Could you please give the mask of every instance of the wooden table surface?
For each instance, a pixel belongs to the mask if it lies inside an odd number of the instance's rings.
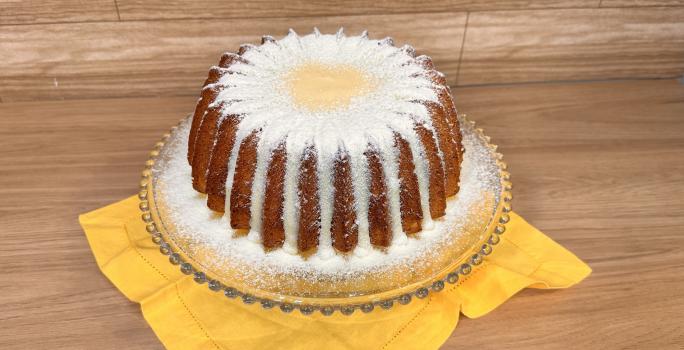
[[[681,349],[684,345],[684,156],[684,86],[674,79],[612,82],[532,84],[454,89],[460,111],[479,123],[499,146],[511,169],[514,186],[514,209],[537,227],[585,260],[595,271],[588,279],[571,289],[555,291],[525,290],[488,315],[474,321],[463,317],[444,349],[483,348],[522,348]],[[0,254],[0,349],[158,349],[163,348],[141,315],[138,305],[126,300],[98,270],[76,216],[136,193],[139,174],[150,148],[162,133],[193,108],[195,97],[171,97],[0,103]]]

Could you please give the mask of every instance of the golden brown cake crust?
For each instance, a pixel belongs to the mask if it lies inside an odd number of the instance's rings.
[[[340,150],[334,162],[334,177],[333,182],[334,194],[334,198],[331,229],[332,243],[333,247],[342,252],[348,252],[352,250],[358,242],[358,226],[356,220],[356,213],[355,209],[350,157],[344,150]]]
[[[289,250],[295,249],[304,254],[317,249],[321,240],[338,251],[349,252],[359,245],[360,227],[364,233],[361,242],[364,246],[390,247],[394,235],[401,231],[409,235],[421,231],[427,210],[432,219],[444,217],[448,198],[458,193],[463,150],[457,114],[445,76],[436,70],[429,56],[415,56],[415,50],[407,46],[396,50],[409,56],[404,58],[413,70],[407,76],[418,79],[420,84],[399,86],[398,93],[417,97],[407,98],[405,102],[420,104],[420,108],[392,111],[383,106],[380,114],[391,112],[410,117],[414,126],[389,127],[390,123],[383,126],[389,134],[384,137],[387,145],[373,144],[375,135],[369,134],[367,151],[358,148],[359,141],[351,148],[346,148],[345,139],[341,138],[338,145],[317,148],[320,141],[312,137],[311,144],[302,152],[303,141],[298,141],[296,150],[289,149],[283,141],[266,157],[261,150],[289,137],[287,133],[278,134],[283,128],[270,129],[273,122],[259,112],[260,123],[253,122],[250,113],[232,107],[236,105],[252,107],[245,103],[258,90],[247,92],[234,89],[261,62],[253,58],[269,50],[246,43],[235,53],[223,53],[218,64],[210,69],[194,112],[188,139],[188,160],[192,168],[192,184],[196,191],[207,194],[206,206],[217,212],[229,211],[231,228],[242,230],[250,229],[252,217],[260,222],[258,235],[265,249],[280,248],[287,242]],[[279,48],[282,43],[269,36],[264,36],[261,44]],[[301,158],[294,168],[286,170],[290,152]],[[385,50],[394,43],[390,39],[372,42]],[[374,74],[362,76],[369,82],[364,88],[375,89]],[[355,199],[355,187],[360,185],[368,192]],[[327,96],[316,88],[304,97]],[[295,213],[285,210],[286,197],[289,204],[294,199]],[[252,213],[252,192],[262,197],[254,202],[258,208]],[[313,66],[328,68],[316,62],[303,62],[299,67]],[[354,69],[360,76],[373,70],[362,65],[366,70]],[[251,132],[238,143],[236,135]],[[267,96],[281,96],[276,92],[269,92]],[[330,233],[321,230],[330,224]],[[329,76],[349,76],[338,72]],[[287,70],[280,80],[287,81]],[[274,112],[273,118],[285,118]],[[322,216],[331,221],[322,223]],[[256,179],[257,166],[261,175]],[[362,37],[359,46],[368,37]],[[321,186],[326,197],[322,199]]]
[[[262,218],[262,240],[263,244],[266,249],[271,249],[279,247],[283,245],[285,238],[285,234],[283,218],[284,186],[287,156],[284,139],[273,151],[266,176],[266,184]]]
[[[321,220],[320,203],[317,168],[317,154],[316,150],[313,146],[309,146],[304,151],[302,155],[299,170],[298,186],[299,200],[299,224],[297,241],[297,245],[299,252],[306,252],[318,246],[319,238],[321,227]]]
[[[220,105],[209,108],[206,113],[199,128],[195,145],[195,152],[193,157],[192,166],[193,187],[198,191],[202,193],[206,193],[206,186],[207,176],[210,160],[214,146],[217,132],[218,132],[218,122],[220,117],[222,106]]]
[[[388,247],[391,243],[392,235],[387,196],[387,188],[386,181],[382,165],[382,160],[378,151],[373,146],[369,145],[368,149],[365,153],[368,162],[370,182],[370,193],[368,213],[369,229],[370,240],[373,245],[384,247]]]
[[[228,164],[229,158],[235,145],[237,129],[242,117],[237,115],[229,115],[224,118],[219,129],[217,136],[217,140],[213,150],[209,167],[206,186],[208,197],[207,204],[210,209],[219,212],[223,212],[225,208],[226,188],[225,188],[228,170]]]
[[[415,129],[424,148],[429,167],[429,200],[430,214],[433,219],[438,218],[444,215],[446,207],[445,184],[444,172],[438,152],[438,148],[434,136],[432,132],[422,125],[416,125]]]
[[[252,186],[256,169],[257,144],[259,139],[259,131],[255,130],[242,141],[238,154],[231,193],[230,201],[231,227],[235,229],[249,229],[251,216],[251,202]]]
[[[221,89],[216,87],[207,87],[202,90],[200,99],[197,104],[194,112],[190,132],[188,146],[188,161],[190,165],[192,165],[194,156],[198,133],[208,107],[217,97]]]
[[[454,152],[454,157],[450,160],[453,167],[453,178],[460,179],[461,164],[463,160],[463,151],[461,130],[456,109],[447,86],[444,86],[439,89],[439,100],[442,105],[445,112],[447,122],[450,133],[452,148]],[[455,188],[450,188],[451,191],[447,191],[446,196],[449,197],[455,195],[459,190],[459,185],[457,181]],[[449,161],[449,159],[445,159],[445,163]]]
[[[223,74],[222,68],[218,67],[212,67],[209,71],[207,79],[205,81],[203,86],[205,87],[208,85],[217,83]]]
[[[243,61],[240,56],[234,53],[227,52],[222,55],[219,62],[219,67],[223,68],[227,68],[229,67],[236,62]]]
[[[422,228],[421,224],[423,216],[417,177],[415,171],[412,152],[409,143],[398,134],[395,134],[395,146],[398,151],[398,159],[400,190],[400,206],[402,225],[403,231],[408,234],[418,233]]]
[[[443,156],[445,160],[445,188],[447,195],[456,193],[458,186],[458,172],[456,168],[460,165],[455,161],[456,157],[450,129],[447,123],[444,109],[439,104],[432,102],[425,102],[426,107],[427,107],[432,118],[433,125],[435,129],[437,138],[439,142],[439,146],[442,151]]]

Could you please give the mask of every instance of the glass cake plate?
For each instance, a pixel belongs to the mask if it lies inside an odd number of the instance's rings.
[[[510,176],[500,154],[487,136],[464,116],[459,116],[465,151],[459,194],[448,200],[447,215],[427,225],[422,236],[408,238],[402,247],[387,251],[373,251],[366,255],[335,256],[331,259],[313,257],[309,260],[294,254],[266,252],[254,250],[258,245],[244,237],[237,237],[220,215],[212,212],[202,203],[207,198],[182,186],[191,186],[189,167],[185,159],[189,118],[185,118],[156,144],[143,171],[139,194],[142,217],[154,243],[158,244],[161,254],[167,255],[171,264],[178,265],[182,274],[191,275],[196,282],[225,297],[241,299],[245,304],[260,304],[264,309],[277,308],[286,313],[296,309],[307,315],[318,311],[328,316],[337,311],[347,316],[356,311],[369,312],[378,308],[389,309],[398,304],[407,304],[414,298],[426,298],[430,292],[439,292],[449,284],[456,284],[476,268],[498,243],[508,221],[512,198]]]

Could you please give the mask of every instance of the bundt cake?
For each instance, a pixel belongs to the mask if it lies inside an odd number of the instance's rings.
[[[207,207],[224,214],[232,230],[262,244],[266,251],[281,249],[305,255],[318,250],[346,253],[358,248],[383,249],[390,246],[397,235],[414,236],[445,214],[448,198],[459,193],[459,177],[463,153],[459,121],[445,76],[436,70],[430,58],[416,53],[411,46],[394,47],[392,39],[372,40],[365,34],[348,37],[341,32],[326,36],[315,29],[313,34],[300,36],[292,31],[280,41],[266,35],[260,45],[242,45],[236,53],[224,53],[218,65],[210,69],[190,124],[187,159],[192,169],[192,184],[195,190],[207,195]]]

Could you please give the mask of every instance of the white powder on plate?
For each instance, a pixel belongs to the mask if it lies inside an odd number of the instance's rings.
[[[229,271],[238,278],[246,280],[256,288],[266,287],[277,290],[269,276],[286,274],[308,281],[340,281],[352,279],[358,276],[381,273],[399,268],[410,274],[436,258],[433,254],[444,254],[440,247],[458,242],[460,250],[464,251],[480,240],[483,232],[465,232],[467,227],[485,227],[493,213],[501,191],[501,179],[493,152],[468,122],[461,121],[465,159],[462,164],[459,193],[448,200],[446,215],[433,221],[433,226],[412,237],[399,236],[386,251],[370,248],[347,255],[329,254],[330,249],[320,249],[306,259],[294,252],[282,249],[265,252],[260,242],[251,241],[247,236],[236,236],[225,216],[212,212],[206,205],[206,196],[192,189],[191,172],[186,157],[190,120],[186,119],[174,132],[166,143],[153,169],[155,184],[155,200],[164,205],[161,215],[171,240],[197,263],[210,271]]]

